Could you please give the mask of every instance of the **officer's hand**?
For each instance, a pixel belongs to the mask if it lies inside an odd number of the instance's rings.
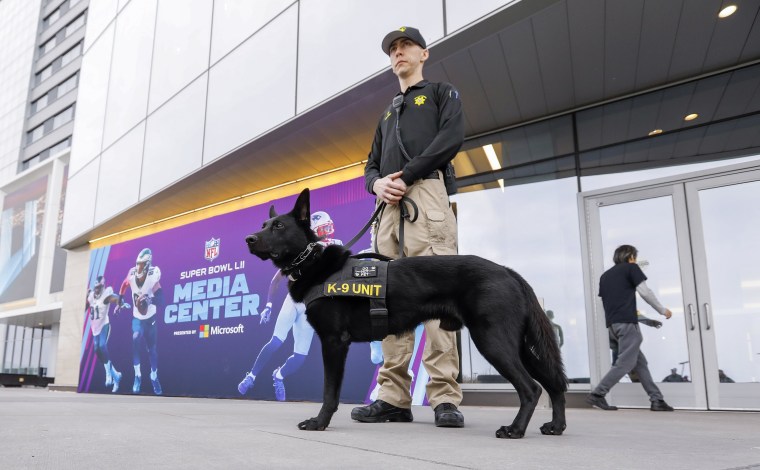
[[[672,312],[668,309],[666,309],[665,315],[666,319],[670,319],[672,315]]]
[[[403,180],[400,179],[403,171],[400,171],[376,180],[373,186],[373,191],[382,201],[392,205],[397,205],[406,191],[407,187]]]
[[[260,317],[260,324],[263,324],[268,322],[270,318],[272,305],[271,303],[267,303],[263,311],[261,312]]]

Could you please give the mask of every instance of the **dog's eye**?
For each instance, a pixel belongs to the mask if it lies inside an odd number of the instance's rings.
[[[271,252],[273,253],[270,253],[271,258],[275,259],[279,258],[280,254],[275,252]]]
[[[283,223],[279,221],[275,221],[273,224],[273,228],[276,229],[280,229],[284,228],[284,224]]]

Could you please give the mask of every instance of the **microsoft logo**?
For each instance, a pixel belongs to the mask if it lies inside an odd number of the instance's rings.
[[[210,329],[208,324],[204,324],[206,325],[200,325],[199,333],[199,337],[202,338],[208,338],[209,336]]]

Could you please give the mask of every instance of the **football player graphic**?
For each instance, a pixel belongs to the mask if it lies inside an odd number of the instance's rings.
[[[302,366],[309,351],[314,333],[313,329],[306,319],[304,303],[295,303],[288,293],[279,311],[271,339],[261,350],[257,357],[253,366],[238,386],[239,393],[245,395],[254,385],[256,378],[285,340],[289,331],[293,331],[294,350],[292,355],[280,366],[275,369],[272,374],[275,396],[278,401],[286,401],[284,378],[294,373]],[[323,246],[336,245],[343,245],[342,241],[330,237],[334,234],[334,225],[330,215],[322,210],[311,214],[311,229],[320,238],[320,242]],[[281,282],[285,277],[278,269],[271,281],[266,304],[261,314],[260,323],[267,323],[270,319],[272,308],[271,300],[275,295]]]
[[[97,277],[91,288],[87,293],[86,310],[88,314],[91,333],[93,338],[93,343],[96,355],[105,368],[105,388],[113,387],[110,392],[114,393],[118,391],[122,375],[112,364],[107,345],[110,332],[109,310],[111,304],[119,302],[119,296],[114,293],[112,287],[106,285],[103,275]],[[122,303],[122,308],[129,308],[130,304]],[[118,304],[114,312],[118,312],[119,308]]]
[[[141,350],[143,342],[147,348],[149,355],[151,381],[154,393],[159,396],[163,393],[158,377],[158,366],[156,313],[162,308],[164,302],[162,289],[160,283],[161,272],[158,266],[152,265],[152,253],[149,248],[145,248],[138,254],[135,267],[131,268],[122,284],[119,297],[122,303],[127,289],[131,289],[133,310],[132,331],[134,378],[132,392],[136,394],[141,391]]]

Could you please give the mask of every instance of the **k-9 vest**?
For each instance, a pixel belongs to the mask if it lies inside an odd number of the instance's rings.
[[[310,289],[305,296],[303,302],[308,308],[309,304],[322,297],[364,297],[370,299],[370,316],[372,327],[372,340],[380,340],[387,336],[388,321],[386,304],[387,276],[388,261],[369,260],[349,258],[341,270],[334,273],[322,284],[317,284]]]

